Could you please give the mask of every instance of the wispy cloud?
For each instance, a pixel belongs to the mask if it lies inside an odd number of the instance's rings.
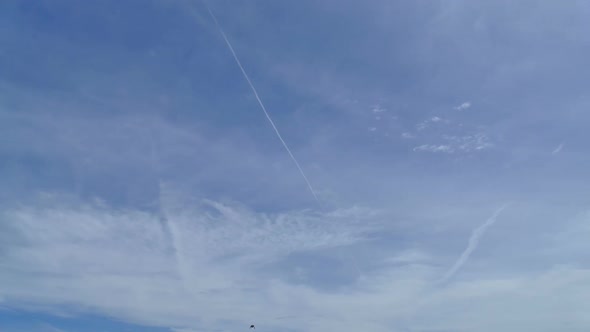
[[[415,151],[440,152],[449,153],[451,153],[455,150],[448,145],[432,145],[425,144],[418,146],[413,149]]]
[[[487,149],[493,147],[493,145],[486,134],[476,134],[476,135],[454,136],[443,135],[446,144],[424,144],[414,147],[414,151],[453,153],[467,153]]]
[[[449,141],[455,148],[455,150],[465,151],[466,152],[477,151],[494,147],[490,139],[487,134],[482,133],[478,133],[473,135],[457,136],[453,136],[443,135],[443,139]]]
[[[460,111],[465,110],[471,107],[472,106],[471,102],[467,101],[468,102],[465,102],[460,105],[455,107],[455,109]]]
[[[582,95],[590,49],[582,39],[590,29],[590,5],[583,2],[542,2],[535,6],[517,1],[501,6],[464,0],[430,3],[378,0],[369,2],[335,1],[282,2],[262,7],[253,2],[210,1],[243,65],[239,69],[200,1],[153,1],[145,6],[110,1],[26,6],[3,6],[0,61],[0,241],[0,330],[6,325],[5,312],[23,312],[22,322],[41,313],[71,317],[145,324],[128,330],[237,331],[255,323],[260,331],[563,331],[587,331],[590,308],[588,221],[584,179],[590,176],[584,161],[589,149],[582,143],[557,146],[564,138],[587,142],[588,100]],[[509,198],[520,201],[508,228],[498,227],[502,242],[481,242],[503,215],[474,226],[474,222],[490,213],[489,204]],[[277,127],[327,207],[322,211],[314,210],[314,200],[295,165],[259,109],[254,84]],[[252,91],[244,89],[240,69],[252,75]],[[461,51],[439,45],[455,45],[461,39]],[[469,265],[469,277],[456,277]],[[560,160],[545,160],[553,150]],[[451,282],[438,283],[447,272]]]
[[[388,111],[384,108],[383,108],[379,105],[378,105],[372,108],[372,110],[373,113],[382,113]]]
[[[447,119],[444,119],[438,116],[433,116],[421,122],[416,125],[416,129],[419,131],[422,131],[430,127],[434,124],[448,124],[451,122]]]
[[[405,139],[415,138],[415,135],[408,132],[405,132],[401,134],[401,137]]]
[[[540,274],[514,276],[507,279],[490,279],[483,272],[468,281],[457,281],[444,288],[433,287],[441,272],[441,256],[436,250],[407,248],[387,253],[385,260],[371,258],[364,263],[378,264],[380,268],[363,270],[363,277],[345,286],[345,291],[333,291],[311,286],[314,274],[292,280],[283,277],[285,272],[279,263],[301,264],[288,258],[295,253],[311,253],[329,258],[334,249],[361,243],[377,230],[386,226],[380,221],[374,222],[375,211],[360,209],[342,209],[323,214],[301,211],[273,214],[255,212],[243,206],[213,201],[184,202],[171,193],[163,200],[169,216],[178,229],[178,248],[185,265],[185,283],[179,279],[157,216],[139,211],[110,209],[55,197],[48,201],[3,211],[2,219],[19,245],[2,244],[3,256],[2,292],[17,308],[39,303],[50,308],[65,303],[74,304],[78,311],[102,314],[137,323],[172,327],[179,331],[228,330],[263,320],[266,329],[283,329],[295,326],[299,329],[337,329],[351,331],[369,327],[376,331],[386,331],[390,328],[432,328],[455,329],[461,326],[465,313],[481,317],[474,326],[490,324],[508,324],[512,320],[499,314],[509,306],[519,307],[518,314],[528,327],[552,323],[548,318],[539,318],[539,312],[549,312],[537,307],[523,310],[520,306],[535,296],[550,296],[554,299],[567,299],[564,295],[590,283],[590,271],[571,268],[551,269]],[[499,209],[483,224],[474,230],[467,248],[446,275],[451,276],[466,263],[481,237],[503,210]],[[443,316],[435,314],[448,307],[465,308],[461,313]],[[312,273],[329,270],[329,264],[306,270]],[[485,310],[478,309],[485,302]]]
[[[210,320],[223,320],[227,312],[235,313],[232,319],[248,323],[250,318],[264,316],[263,303],[252,298],[251,289],[260,288],[265,281],[259,271],[295,252],[325,250],[358,242],[376,225],[358,218],[357,210],[341,211],[325,214],[297,212],[272,215],[256,213],[240,206],[207,201],[187,210],[178,206],[174,198],[168,197],[165,201],[167,216],[174,225],[177,253],[171,253],[167,248],[167,237],[160,224],[158,216],[138,211],[114,211],[86,204],[64,204],[56,201],[50,204],[5,211],[2,217],[14,231],[13,236],[22,240],[22,246],[10,247],[10,253],[3,262],[2,284],[9,287],[2,293],[9,298],[18,298],[25,303],[29,302],[50,304],[72,302],[137,322],[170,326],[189,325],[206,312]],[[216,294],[216,300],[193,302],[204,294]],[[178,255],[181,262],[182,279],[176,272],[174,255]],[[52,280],[53,288],[43,287],[45,280]],[[263,287],[260,294],[273,297]],[[113,293],[119,299],[113,302]]]

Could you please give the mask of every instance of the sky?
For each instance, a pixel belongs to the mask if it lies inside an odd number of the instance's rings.
[[[171,0],[31,1],[8,0],[0,2],[0,329],[4,332],[240,332],[255,324],[257,332],[337,332],[588,331],[590,324],[590,183],[589,113],[590,5],[587,1],[432,0],[428,1],[390,0],[212,1]]]

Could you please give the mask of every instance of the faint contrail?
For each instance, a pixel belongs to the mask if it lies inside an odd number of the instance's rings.
[[[467,247],[455,263],[448,272],[447,272],[442,280],[445,281],[449,279],[465,264],[472,252],[476,249],[479,242],[480,237],[484,234],[487,229],[495,223],[496,219],[502,211],[506,209],[511,203],[509,203],[504,205],[495,211],[493,215],[489,218],[481,225],[475,229],[472,233],[468,243]]]
[[[204,2],[206,7],[216,26],[221,34],[241,71],[243,75],[253,92],[258,102],[266,117],[272,126],[277,136],[295,164],[306,182],[309,189],[317,202],[319,203],[319,200],[312,186],[304,172],[300,166],[298,162],[283,139],[274,123],[271,118],[259,96],[254,86],[242,65],[231,44],[218,21],[206,2]]]
[[[560,152],[564,146],[564,143],[560,143],[562,144],[558,144],[560,145],[552,151],[552,154],[556,154]]]
[[[158,196],[156,201],[157,219],[166,242],[167,248],[167,254],[171,254],[174,260],[174,264],[179,277],[181,280],[182,284],[186,289],[186,265],[185,265],[178,239],[176,226],[173,221],[169,219],[165,207],[165,203],[162,196],[163,187],[159,172],[159,155],[157,149],[156,143],[154,139],[153,124],[150,127],[150,161],[152,170],[157,179],[158,191]]]

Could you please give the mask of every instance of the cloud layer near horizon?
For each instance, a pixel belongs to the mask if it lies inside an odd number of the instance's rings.
[[[35,204],[3,212],[3,250],[2,298],[16,308],[77,313],[93,312],[141,324],[187,328],[230,330],[255,320],[268,329],[284,329],[293,326],[306,330],[337,328],[345,330],[368,328],[384,331],[390,328],[404,330],[472,330],[491,331],[499,328],[532,327],[549,331],[565,324],[585,324],[583,298],[590,295],[579,291],[590,286],[590,270],[574,265],[551,265],[536,272],[497,274],[484,265],[472,270],[471,276],[444,286],[437,284],[448,266],[446,258],[430,248],[405,247],[371,258],[349,252],[344,254],[335,249],[348,246],[367,249],[362,243],[371,240],[370,233],[378,229],[383,216],[373,212],[354,209],[321,214],[296,211],[271,215],[252,211],[238,205],[209,202],[188,205],[183,208],[165,208],[167,222],[171,224],[172,238],[163,230],[161,216],[133,210],[114,210],[105,206],[71,202],[62,197],[48,197]],[[587,214],[570,224],[575,228],[588,223]],[[554,243],[543,250],[559,249]],[[332,287],[321,285],[325,277]],[[334,268],[339,274],[329,275]]]

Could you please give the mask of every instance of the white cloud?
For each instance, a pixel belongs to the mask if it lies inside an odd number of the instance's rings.
[[[446,144],[424,144],[414,147],[414,151],[438,152],[449,153],[457,153],[455,152],[467,153],[475,151],[479,151],[490,148],[494,146],[490,141],[487,135],[480,133],[475,135],[455,136],[443,135]]]
[[[118,211],[86,204],[64,204],[55,201],[50,204],[12,209],[3,213],[3,224],[12,229],[19,244],[1,248],[7,254],[2,258],[3,273],[0,277],[4,295],[11,303],[54,305],[73,303],[82,310],[89,310],[137,322],[164,326],[193,327],[196,320],[203,319],[205,325],[224,320],[228,313],[232,312],[232,320],[248,323],[250,318],[264,316],[276,301],[282,301],[282,294],[273,294],[273,287],[263,286],[269,281],[259,278],[258,270],[295,252],[322,250],[363,241],[363,233],[374,228],[359,209],[339,210],[322,214],[303,212],[280,213],[272,215],[256,213],[238,205],[207,201],[192,208],[183,207],[174,196],[163,197],[166,217],[173,226],[176,253],[170,251],[167,237],[157,216],[138,211]],[[289,313],[278,307],[272,314],[285,314]]]
[[[503,278],[486,276],[494,267],[479,266],[480,272],[442,287],[435,284],[444,272],[438,251],[430,249],[400,249],[387,258],[373,261],[382,268],[362,271],[362,277],[340,291],[329,291],[307,284],[313,277],[308,269],[293,269],[293,273],[305,274],[294,283],[281,277],[282,269],[272,270],[273,264],[296,252],[313,252],[328,256],[331,249],[365,240],[364,234],[385,228],[376,211],[357,208],[341,209],[326,213],[300,211],[272,214],[258,213],[236,204],[207,201],[197,204],[182,201],[172,193],[162,197],[166,217],[174,224],[179,260],[175,260],[157,217],[144,212],[55,201],[12,209],[3,213],[3,231],[11,229],[12,244],[1,243],[3,272],[0,277],[3,293],[13,307],[56,307],[68,303],[80,311],[102,314],[132,322],[170,327],[180,332],[212,330],[227,331],[253,323],[264,324],[266,329],[292,329],[300,331],[328,330],[355,331],[369,328],[373,331],[420,330],[432,329],[490,331],[499,328],[512,332],[515,319],[528,328],[554,327],[566,318],[579,325],[588,321],[584,313],[590,310],[584,299],[590,295],[590,270],[578,267],[556,267],[534,273],[517,274],[505,272]],[[579,311],[572,312],[571,303],[577,303]]]
[[[405,132],[401,134],[401,137],[405,139],[415,138],[415,135],[412,134],[407,132]]]
[[[425,144],[418,146],[413,149],[415,151],[420,151],[437,152],[452,153],[454,150],[448,145],[432,145]]]
[[[372,109],[373,114],[374,113],[381,113],[386,111],[386,109],[381,107],[381,106],[378,105],[376,106]]]
[[[450,136],[446,135],[442,137],[450,142],[456,148],[454,149],[466,152],[477,151],[493,147],[488,136],[482,133],[478,133],[473,135],[457,136]]]
[[[419,131],[421,131],[429,127],[431,123],[446,123],[446,124],[450,123],[450,121],[437,116],[434,116],[430,118],[421,122],[416,125],[416,129]]]
[[[471,107],[472,106],[471,102],[467,101],[468,102],[465,102],[460,105],[455,107],[456,110],[465,110]]]

